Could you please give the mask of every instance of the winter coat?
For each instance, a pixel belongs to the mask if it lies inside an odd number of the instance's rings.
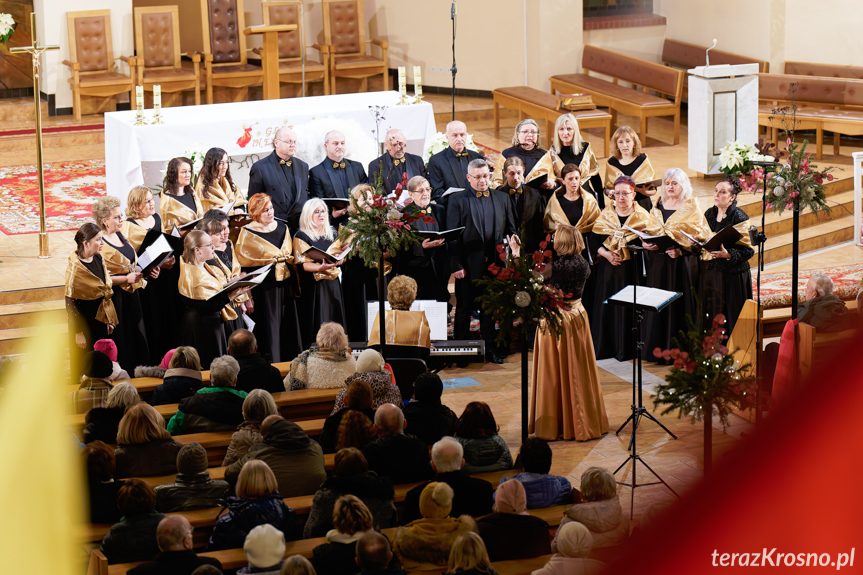
[[[222,507],[230,491],[230,485],[225,481],[211,479],[207,471],[194,475],[178,474],[175,483],[160,485],[154,488],[157,498],[157,508],[164,513],[184,511],[213,507]]]
[[[593,549],[623,545],[629,538],[629,519],[622,510],[618,496],[611,499],[577,504],[566,511],[560,525],[561,527],[570,521],[578,521],[589,529],[593,538]],[[558,553],[557,544],[557,535],[551,543],[551,553]]]
[[[158,377],[163,379],[163,383],[156,387],[150,399],[152,405],[179,403],[182,399],[192,396],[202,387],[202,377],[200,371],[183,368],[175,368],[167,370],[156,366],[154,367],[138,367],[135,371],[135,377]]]
[[[260,443],[254,444],[245,456],[227,467],[224,478],[235,487],[240,471],[247,461],[254,459],[266,462],[275,475],[279,486],[279,491],[283,497],[294,497],[314,494],[326,480],[323,453],[319,444],[309,438],[307,434],[295,423],[285,420],[280,420],[273,424],[266,438]]]
[[[802,304],[798,309],[799,322],[811,325],[819,332],[837,332],[852,328],[855,317],[848,313],[847,305],[838,296],[831,294],[817,297]]]
[[[107,406],[108,394],[113,386],[107,379],[83,377],[81,382],[79,388],[67,394],[67,398],[68,412],[72,414],[84,414],[94,408],[99,408]]]
[[[571,558],[558,554],[554,554],[543,568],[533,571],[530,575],[600,575],[605,572],[606,564],[602,562],[591,559],[581,558]]]
[[[511,454],[504,440],[498,434],[486,437],[473,439],[456,437],[457,441],[463,445],[465,464],[462,471],[470,475],[512,469],[513,463]]]
[[[492,562],[533,558],[545,555],[551,554],[549,531],[549,525],[543,520],[535,516],[495,512],[477,520],[480,535],[485,543],[489,558]]]
[[[379,438],[362,449],[362,453],[366,458],[369,468],[383,477],[387,477],[394,485],[423,481],[431,478],[433,474],[429,461],[429,451],[427,445],[415,437],[407,434],[394,434]]]
[[[90,516],[90,523],[99,524],[113,524],[119,522],[121,518],[121,514],[117,506],[117,496],[122,483],[115,480],[106,482],[94,481],[88,481]]]
[[[447,565],[452,545],[461,534],[471,531],[477,532],[476,522],[470,516],[462,516],[458,518],[448,517],[440,519],[420,519],[398,529],[393,542],[392,550],[404,569],[409,572],[416,570],[436,570]]]
[[[204,548],[204,552],[215,551],[225,549],[242,548],[248,534],[254,527],[265,524],[270,524],[284,534],[286,542],[301,539],[301,530],[295,512],[285,504],[280,494],[276,493],[255,499],[246,499],[232,496],[227,499],[228,512],[218,519],[208,542]]]
[[[450,408],[437,402],[411,400],[404,408],[404,414],[407,425],[405,432],[416,436],[427,445],[432,445],[445,436],[454,436],[458,417]]]
[[[173,435],[226,431],[232,431],[245,421],[241,410],[247,393],[230,387],[206,387],[198,390],[195,394],[180,401],[177,411],[167,424],[167,430]]]
[[[356,543],[366,532],[358,532],[352,535],[347,535],[331,529],[326,535],[327,543],[318,546],[313,549],[313,555],[310,561],[316,572],[324,575],[354,575],[360,571],[356,561]]]
[[[303,389],[327,389],[344,387],[346,378],[356,373],[356,362],[352,355],[346,352],[335,352],[321,351],[316,345],[312,345],[310,349],[303,352],[292,361],[290,371],[283,381],[284,388],[289,391]]]
[[[333,513],[336,500],[343,495],[351,494],[357,497],[366,505],[373,517],[375,531],[398,525],[397,514],[393,501],[394,491],[391,481],[379,477],[373,470],[361,474],[343,477],[334,476],[326,480],[314,497],[310,512],[304,527],[304,538],[324,537],[333,527]]]
[[[227,449],[226,455],[222,463],[223,468],[228,466],[245,456],[252,445],[259,443],[263,440],[259,428],[259,424],[253,424],[245,421],[232,436],[231,441]]]
[[[401,406],[403,398],[399,389],[393,382],[392,376],[386,371],[384,372],[365,372],[350,374],[344,381],[344,389],[341,389],[337,394],[331,414],[335,414],[338,411],[346,407],[344,400],[347,391],[347,387],[354,381],[361,380],[368,382],[372,388],[373,396],[373,402],[372,409],[375,410],[379,407],[384,404],[390,403],[397,406]]]
[[[120,444],[115,450],[115,478],[120,479],[131,477],[141,477],[177,473],[176,459],[182,445],[171,438],[140,444],[128,445]]]
[[[121,407],[110,408],[106,407],[98,407],[90,410],[85,416],[85,427],[83,431],[83,440],[85,444],[89,443],[93,441],[100,440],[107,444],[116,444],[119,422],[125,414],[125,408]]]
[[[501,479],[500,484],[515,478],[520,481],[525,489],[528,509],[539,509],[572,503],[572,488],[568,479],[550,474],[542,474],[523,472],[511,477],[505,477]]]
[[[494,489],[490,482],[479,478],[470,477],[462,470],[438,474],[431,481],[447,483],[453,490],[454,494],[450,516],[455,517],[462,515],[477,517],[489,514],[492,510]],[[408,523],[421,517],[419,506],[420,495],[428,482],[411,489],[406,495],[402,512],[402,523]]]
[[[344,408],[326,418],[321,434],[318,440],[325,454],[335,453],[338,440],[338,430],[343,417],[351,408]],[[375,413],[373,409],[360,412],[365,414],[369,420],[373,425]]]
[[[258,353],[241,356],[234,356],[240,367],[235,388],[248,393],[255,389],[263,389],[271,393],[281,392],[285,391],[283,379],[279,370]]]
[[[157,543],[156,534],[158,523],[166,516],[160,513],[153,512],[126,518],[122,521],[112,526],[102,541],[100,549],[108,560],[109,564],[125,563],[151,560],[160,552]]]
[[[198,567],[202,565],[211,565],[221,570],[222,566],[218,559],[207,557],[199,557],[191,550],[161,552],[156,555],[152,561],[142,564],[127,571],[127,575],[189,575]]]

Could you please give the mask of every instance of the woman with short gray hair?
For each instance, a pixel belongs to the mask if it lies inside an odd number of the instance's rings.
[[[168,423],[167,430],[173,435],[219,431],[233,431],[244,421],[242,409],[248,393],[235,389],[237,375],[240,370],[237,360],[230,356],[222,356],[214,359],[210,365],[210,385],[201,389],[193,395],[184,399],[179,403],[178,410]]]
[[[108,393],[107,406],[90,409],[85,416],[85,427],[83,431],[83,440],[85,444],[93,441],[100,440],[107,444],[117,444],[117,434],[120,421],[128,410],[141,401],[136,388],[131,382],[126,381],[115,384]]]

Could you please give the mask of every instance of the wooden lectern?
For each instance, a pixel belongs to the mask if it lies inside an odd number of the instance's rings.
[[[279,58],[278,36],[279,32],[287,32],[297,30],[297,25],[260,25],[244,28],[244,35],[263,34],[263,48],[261,52],[263,73],[263,100],[280,99]]]

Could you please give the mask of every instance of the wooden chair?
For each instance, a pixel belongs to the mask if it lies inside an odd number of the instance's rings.
[[[195,105],[200,105],[200,69],[201,55],[196,53],[190,56],[193,64],[193,71],[182,67],[181,56],[188,55],[181,53],[178,11],[178,6],[155,6],[134,8],[135,30],[135,42],[137,57],[137,85],[142,85],[145,91],[152,91],[154,85],[160,85],[162,94],[169,94],[161,100],[163,107],[182,105],[182,91],[194,90]]]
[[[242,31],[245,27],[243,5],[243,0],[201,0],[202,24],[205,68],[204,72],[207,94],[207,104],[213,104],[213,86],[239,89],[239,93],[234,96],[233,101],[248,101],[248,87],[263,82],[263,71],[260,67],[247,64],[246,38]]]
[[[76,121],[81,121],[81,96],[90,96],[105,99],[105,105],[118,94],[129,92],[130,101],[134,103],[133,96],[136,58],[122,56],[118,58],[130,66],[130,76],[116,72],[112,42],[110,10],[87,10],[66,13],[69,39],[70,59],[61,62],[71,69],[72,75],[69,80],[73,93],[73,109]],[[99,111],[104,111],[104,104]]]
[[[329,47],[329,73],[332,80],[332,93],[337,94],[336,78],[362,79],[360,92],[368,92],[368,77],[383,74],[383,90],[389,89],[388,64],[388,42],[377,39],[365,40],[365,23],[362,0],[322,0],[325,42]],[[372,55],[367,55],[365,45],[369,43],[381,47],[382,57],[378,58]]]
[[[319,81],[323,82],[323,95],[330,95],[330,86],[328,62],[328,46],[315,43],[305,46],[305,37],[303,25],[299,18],[302,2],[290,0],[286,1],[262,1],[263,25],[298,25],[298,31],[284,32],[278,34],[279,54],[279,77],[280,83],[294,84],[302,84],[302,57],[305,53],[307,48],[313,48],[319,51],[321,61],[310,60],[306,54],[305,67],[305,79],[306,83]],[[303,94],[301,85],[298,96]],[[255,49],[256,54],[261,50]]]

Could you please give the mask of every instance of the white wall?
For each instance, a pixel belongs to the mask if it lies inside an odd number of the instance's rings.
[[[590,30],[584,32],[584,44],[599,47],[615,51],[633,57],[657,63],[661,63],[661,54],[666,32],[665,26],[650,26],[646,27],[616,29]]]
[[[783,0],[785,7],[784,54],[786,60],[847,65],[863,66],[863,46],[860,39],[863,28],[863,4],[858,0],[829,0],[814,4],[803,0]],[[781,68],[777,68],[776,72],[782,72]]]

